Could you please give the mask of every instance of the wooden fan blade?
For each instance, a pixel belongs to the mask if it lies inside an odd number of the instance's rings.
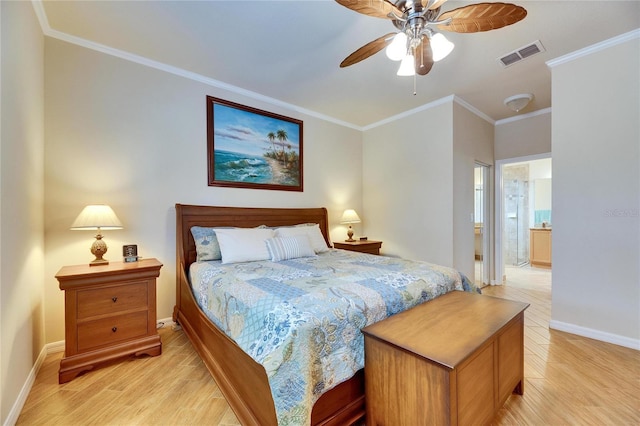
[[[429,8],[430,10],[434,10],[438,8],[448,0],[436,0]],[[429,1],[431,0],[421,0],[421,1],[423,8],[424,8],[428,7]]]
[[[416,74],[421,75],[425,75],[429,73],[434,64],[432,50],[429,39],[426,35],[422,37],[422,43],[414,50],[415,70]]]
[[[527,13],[523,7],[507,3],[478,3],[442,13],[437,20],[453,19],[449,25],[437,25],[440,30],[462,33],[469,33],[493,30],[509,25],[513,24],[525,18]]]
[[[357,50],[351,54],[341,62],[340,67],[343,68],[357,63],[373,55],[383,49],[392,42],[393,38],[397,33],[389,33],[373,41],[368,43]]]
[[[336,0],[337,3],[354,11],[369,16],[387,19],[390,13],[395,12],[398,16],[402,16],[402,12],[392,3],[386,0]]]

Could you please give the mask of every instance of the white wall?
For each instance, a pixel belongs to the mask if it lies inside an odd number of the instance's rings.
[[[530,181],[534,181],[538,179],[548,179],[552,178],[552,162],[551,158],[542,158],[544,159],[534,160],[528,161],[529,167],[529,177]]]
[[[630,346],[640,348],[640,125],[640,54],[640,40],[637,35],[632,40],[552,65],[553,139],[553,254],[552,327]]]
[[[552,210],[552,182],[550,178],[546,178],[544,179],[537,179],[533,182],[534,186],[533,205],[531,209],[532,212],[536,210]]]
[[[493,125],[457,103],[453,103],[453,141],[453,265],[473,281],[475,274],[475,220],[473,220],[475,191],[474,178],[475,163],[480,162],[489,166],[493,166],[494,130]],[[486,223],[485,236],[491,238],[493,226],[490,213]],[[493,187],[493,175],[492,172],[484,186],[489,192]],[[490,240],[490,247],[494,246]],[[489,205],[494,205],[490,200]]]
[[[474,173],[475,161],[493,164],[493,126],[454,101],[454,97],[436,103],[431,107],[383,125],[365,131],[363,153],[363,198],[367,233],[370,238],[383,240],[383,250],[385,254],[426,261],[456,268],[470,277],[474,277],[474,223],[470,216],[474,211]]]
[[[168,73],[54,39],[47,39],[45,49],[46,79],[46,159],[45,166],[46,188],[46,294],[47,342],[64,339],[64,302],[54,275],[62,265],[87,263],[93,258],[89,251],[93,236],[90,232],[69,231],[70,225],[85,204],[110,203],[125,226],[123,230],[105,232],[105,239],[110,248],[105,258],[121,261],[121,245],[137,243],[139,254],[145,257],[156,257],[164,263],[157,287],[158,318],[171,317],[175,301],[175,203],[268,207],[309,207],[326,206],[329,210],[333,238],[341,239],[346,231],[339,223],[339,216],[346,207],[362,211],[362,132],[249,98]],[[304,132],[304,192],[275,191],[208,187],[207,182],[206,131],[206,94],[302,120]]]
[[[368,130],[364,132],[363,155],[363,202],[366,215],[362,218],[364,228],[369,238],[383,240],[383,254],[427,261],[448,266],[453,266],[453,176],[452,172],[453,150],[453,108],[450,100],[427,109]]]
[[[525,115],[517,119],[506,120],[496,123],[495,130],[495,138],[494,149],[495,161],[514,158],[524,157],[551,152],[551,110],[541,113],[538,112]]]
[[[45,342],[43,313],[44,245],[43,216],[44,186],[43,172],[44,120],[44,38],[30,2],[11,2],[1,1],[0,5],[1,61],[1,115],[0,178],[1,192],[0,219],[0,331],[0,423],[16,421],[17,413],[11,411]]]

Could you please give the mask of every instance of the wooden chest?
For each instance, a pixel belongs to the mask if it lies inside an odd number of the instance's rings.
[[[523,394],[524,362],[523,336],[524,312],[528,304],[463,292],[454,291],[365,328],[365,384],[367,425],[474,425],[488,423],[512,392]]]

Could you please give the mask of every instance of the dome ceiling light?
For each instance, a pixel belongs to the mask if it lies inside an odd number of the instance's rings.
[[[517,94],[509,97],[504,100],[504,104],[510,109],[515,112],[519,112],[527,106],[533,98],[533,94]]]

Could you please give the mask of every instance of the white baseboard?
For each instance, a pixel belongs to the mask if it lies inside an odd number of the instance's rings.
[[[59,352],[63,352],[65,349],[65,341],[63,340],[61,341],[55,342],[47,344],[46,344],[44,349],[46,349],[46,355]]]
[[[15,425],[26,401],[37,376],[37,374],[45,360],[48,353],[48,345],[45,345],[41,351],[26,380],[22,388],[5,421],[4,426],[8,426]]]
[[[621,346],[637,350],[640,350],[640,340],[626,337],[605,332],[555,320],[551,320],[548,326],[552,329],[569,333]]]
[[[64,351],[65,347],[65,340],[46,344],[41,351],[28,376],[12,408],[4,422],[3,426],[11,426],[15,425],[27,399],[39,371],[46,358],[46,356],[50,354]],[[163,319],[158,319],[157,322],[158,328],[165,327],[172,327],[174,323],[173,319],[171,317]]]

